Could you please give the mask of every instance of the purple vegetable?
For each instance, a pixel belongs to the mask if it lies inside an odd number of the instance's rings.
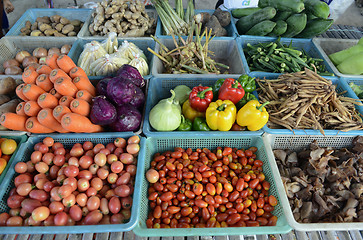
[[[136,86],[141,88],[141,87],[145,86],[145,81],[144,79],[137,69],[137,68],[127,64],[124,64],[117,72],[115,77],[129,80],[135,84]]]
[[[107,77],[103,79],[98,82],[96,88],[98,96],[99,95],[105,95],[106,97],[107,93],[107,88],[108,82],[113,78],[111,77]]]
[[[133,99],[136,92],[136,88],[137,88],[131,81],[127,80],[121,80],[117,78],[113,78],[108,82],[107,89],[107,97],[113,102],[118,105],[128,103]]]
[[[133,98],[130,102],[131,105],[137,108],[139,108],[144,105],[145,100],[145,96],[143,92],[140,88],[136,88],[136,92]]]
[[[90,119],[92,123],[99,125],[106,125],[111,123],[115,121],[117,116],[116,108],[115,108],[113,104],[108,101],[107,100],[105,96],[98,96],[92,99],[93,103],[90,114]]]
[[[142,117],[140,112],[133,106],[129,104],[124,104],[116,108],[117,112],[117,117],[115,121],[108,126],[112,129],[112,131],[120,132],[129,131],[137,131],[140,126]]]

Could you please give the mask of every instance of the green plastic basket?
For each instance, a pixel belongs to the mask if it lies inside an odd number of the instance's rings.
[[[15,140],[17,144],[17,148],[14,153],[13,153],[6,166],[2,173],[1,172],[0,179],[0,184],[2,183],[3,179],[4,179],[7,172],[15,157],[15,156],[19,149],[22,143],[26,142],[28,138],[26,134],[17,136],[15,135],[11,135],[1,134],[0,132],[0,137],[8,138],[9,139],[13,139]]]
[[[257,158],[264,162],[263,168],[266,178],[270,183],[271,185],[269,193],[274,195],[278,200],[278,204],[273,212],[274,215],[278,217],[277,226],[245,227],[208,228],[197,228],[157,229],[151,229],[146,227],[146,221],[149,209],[148,192],[148,187],[149,185],[145,177],[143,179],[141,189],[140,214],[138,222],[133,230],[135,234],[145,237],[170,236],[209,236],[232,235],[244,235],[267,234],[280,234],[289,232],[292,228],[288,224],[282,208],[286,207],[281,205],[280,198],[280,194],[277,190],[274,177],[271,171],[266,150],[261,136],[251,136],[249,137],[235,137],[231,138],[223,137],[216,137],[210,138],[206,137],[190,138],[172,137],[174,138],[147,138],[146,143],[144,169],[143,176],[145,176],[145,172],[149,169],[151,160],[154,154],[158,152],[163,152],[167,150],[172,150],[176,147],[187,148],[189,147],[193,149],[200,148],[205,148],[214,149],[219,146],[225,146],[241,148],[247,148],[253,146],[258,147]]]

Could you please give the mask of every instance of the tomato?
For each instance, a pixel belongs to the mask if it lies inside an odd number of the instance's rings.
[[[33,210],[32,215],[33,220],[38,221],[42,221],[46,219],[50,215],[50,211],[48,207],[42,206],[40,207],[39,207]]]
[[[67,166],[66,168],[65,166],[64,173],[67,177],[76,177],[79,173],[79,168],[75,166]]]
[[[74,166],[79,167],[79,162],[77,158],[75,157],[70,157],[68,160],[68,164]]]
[[[6,226],[22,226],[23,224],[23,218],[19,216],[11,216],[13,217],[9,217],[6,222]]]
[[[64,212],[61,212],[57,213],[54,217],[54,225],[57,226],[65,226],[67,224],[68,220],[68,215]]]
[[[116,183],[118,179],[118,175],[115,173],[110,173],[107,178],[108,183],[112,184]]]
[[[89,141],[85,141],[87,142],[84,142],[82,146],[85,151],[87,151],[93,149],[93,143]]]
[[[0,226],[6,226],[6,224],[7,220],[11,217],[10,216],[8,213],[4,212],[5,213],[1,213],[0,216]]]
[[[57,148],[54,152],[55,155],[65,155],[66,153],[66,152],[65,148],[61,147],[59,148]]]
[[[159,179],[159,173],[154,169],[149,169],[146,173],[146,177],[149,182],[152,183],[156,183]]]
[[[74,194],[70,194],[70,195],[64,198],[63,198],[62,202],[65,207],[69,207],[73,206],[76,202],[76,199]]]
[[[76,205],[74,205],[70,208],[69,213],[70,217],[75,221],[76,221],[76,222],[81,220],[82,218],[82,211],[80,207]]]
[[[140,137],[137,135],[133,135],[135,136],[131,136],[127,141],[127,144],[138,144],[140,141]]]
[[[80,171],[77,177],[80,178],[78,179],[84,178],[88,180],[91,180],[93,176],[92,177],[92,173],[88,170],[84,170]]]
[[[63,187],[64,185],[68,185],[71,186],[72,189],[71,192],[75,191],[77,188],[77,182],[76,178],[72,177],[71,177],[64,179],[63,183]]]
[[[56,214],[63,211],[64,210],[64,206],[61,202],[55,201],[54,201],[50,203],[49,208],[51,214]]]
[[[276,198],[272,195],[271,194],[268,198],[268,201],[270,205],[274,207],[275,206],[276,206],[278,202]]]
[[[27,168],[27,172],[30,173],[34,172],[35,170],[34,164],[30,161],[28,161],[26,162]]]
[[[89,156],[85,155],[83,155],[79,160],[79,166],[84,169],[88,169],[93,163],[93,158]]]
[[[86,191],[89,187],[90,186],[89,181],[89,180],[85,178],[80,178],[82,179],[79,179],[77,184],[78,188],[79,191],[82,192]]]
[[[45,183],[44,184],[44,189],[46,192],[50,192],[51,191],[54,186],[55,188],[55,184],[53,182],[49,181]]]
[[[50,192],[50,194],[51,198],[55,201],[61,201],[61,199],[58,194],[58,191],[59,187],[57,186],[58,187],[53,187]]]
[[[100,205],[100,199],[96,196],[92,196],[88,199],[87,203],[87,207],[89,211],[93,211],[98,209]]]
[[[125,217],[120,213],[116,214],[115,214],[111,216],[110,221],[111,224],[123,224],[125,220]]]
[[[32,151],[31,158],[31,162],[35,164],[36,163],[41,161],[43,155],[42,154],[40,151],[34,151],[33,153]]]
[[[133,154],[132,156],[130,153],[121,153],[120,158],[119,156],[120,161],[124,164],[132,164],[134,160]]]
[[[49,150],[47,146],[43,143],[39,145],[39,151],[43,154],[47,153]]]
[[[128,144],[126,148],[126,151],[130,154],[134,155],[138,153],[140,150],[140,145],[137,143],[130,143],[132,144]]]
[[[111,213],[112,212],[114,214],[120,213],[119,212],[121,209],[121,203],[119,198],[114,196],[113,198],[112,196],[108,203],[108,207]]]
[[[119,173],[123,170],[124,166],[122,162],[120,161],[116,161],[118,160],[114,161],[111,164],[111,171],[115,173]]]
[[[49,166],[44,162],[39,162],[35,164],[35,169],[40,173],[44,173],[48,172],[49,168]]]
[[[91,187],[89,187],[86,192],[86,195],[89,197],[97,195],[97,190],[95,188]]]
[[[79,206],[82,207],[86,206],[86,205],[88,198],[86,194],[84,193],[79,193],[76,197],[76,201]]]
[[[48,147],[52,147],[54,143],[54,139],[50,137],[47,137],[43,139],[43,144],[44,144]]]
[[[17,144],[15,140],[11,139],[4,139],[6,140],[2,141],[0,146],[1,150],[2,153],[8,155],[10,155],[14,153],[17,147]]]
[[[110,211],[109,210],[108,200],[106,198],[102,198],[100,201],[100,209],[102,213],[102,214],[107,215],[108,215]]]
[[[118,195],[120,197],[126,197],[130,195],[131,191],[130,187],[127,185],[123,185],[125,184],[117,186],[114,190],[117,196]]]
[[[82,146],[73,146],[71,150],[70,151],[70,156],[74,157],[78,157],[77,158],[82,156],[84,154],[84,150]]]
[[[16,190],[19,195],[22,196],[27,196],[29,194],[33,187],[32,184],[28,183],[24,183],[20,184],[17,188],[17,190]]]
[[[56,154],[53,159],[53,163],[57,166],[62,167],[64,165],[65,161],[65,156],[63,155]]]
[[[121,198],[120,202],[121,202],[122,209],[130,209],[132,205],[132,203],[133,201],[131,196],[129,196]]]
[[[93,148],[93,150],[94,154],[100,153],[99,152],[100,150],[105,148],[105,146],[103,144],[100,143],[96,144]]]
[[[127,141],[123,138],[116,138],[114,141],[114,145],[118,148],[125,148],[127,144]]]
[[[24,162],[18,162],[15,166],[15,172],[19,173],[23,173],[27,172],[27,164]],[[0,171],[1,173],[1,169]]]

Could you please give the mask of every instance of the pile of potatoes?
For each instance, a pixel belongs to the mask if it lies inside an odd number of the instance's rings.
[[[31,66],[37,69],[40,65],[45,64],[45,60],[47,56],[56,53],[59,55],[64,54],[68,54],[72,45],[66,44],[59,48],[53,47],[49,49],[46,49],[42,47],[35,48],[32,53],[24,50],[20,51],[16,54],[15,58],[7,60],[3,63],[4,73],[6,75],[21,75],[24,69]]]
[[[10,112],[16,112],[16,109],[17,105],[22,101],[16,96],[15,91],[16,87],[23,82],[19,77],[19,79],[15,79],[11,77],[5,77],[1,79],[0,80],[0,117],[3,113]],[[3,130],[9,130],[1,125],[0,126],[0,131]]]
[[[84,23],[79,20],[70,20],[64,17],[57,15],[50,16],[38,17],[34,23],[29,22],[31,21],[26,21],[25,26],[21,30],[21,36],[52,36],[59,37],[76,36],[79,31],[82,27]]]

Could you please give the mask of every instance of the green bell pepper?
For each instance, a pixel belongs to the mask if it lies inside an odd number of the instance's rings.
[[[190,131],[192,130],[192,126],[193,124],[191,120],[187,119],[182,115],[182,117],[181,115],[182,119],[181,123],[177,129],[179,131]]]
[[[196,131],[209,131],[211,130],[207,124],[206,121],[206,119],[201,117],[196,117],[194,120],[193,124],[192,129]]]
[[[245,91],[245,93],[250,93],[256,90],[255,78],[253,78],[245,74],[242,75],[236,80],[240,82],[242,86]]]
[[[218,79],[215,83],[213,87],[213,92],[214,100],[215,102],[218,98],[219,90],[223,84],[225,80],[226,79],[220,78],[222,79]]]
[[[257,100],[257,98],[251,93],[247,92],[242,99],[238,102],[237,102],[236,106],[238,110],[239,109],[243,107],[246,103],[252,100]]]

